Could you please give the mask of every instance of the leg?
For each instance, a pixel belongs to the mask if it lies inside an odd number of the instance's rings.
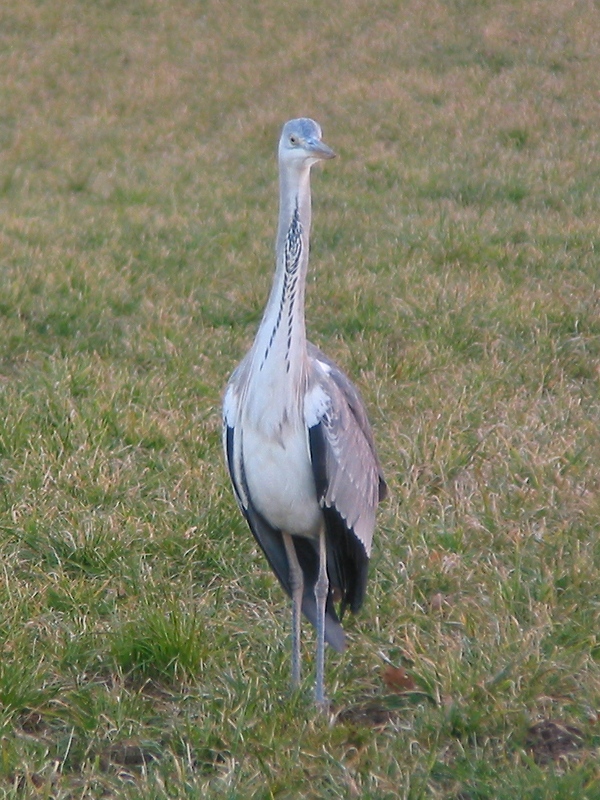
[[[327,559],[325,530],[322,526],[319,535],[319,571],[317,581],[315,585],[315,596],[317,611],[317,641],[315,697],[316,705],[323,710],[327,709],[328,704],[325,697],[324,688],[325,628],[325,617],[326,605],[329,589],[329,582],[327,572]]]
[[[295,549],[291,535],[283,532],[283,540],[288,559],[292,601],[292,684],[294,688],[299,686],[301,675],[301,652],[300,648],[301,618],[301,610],[304,584],[303,573]]]

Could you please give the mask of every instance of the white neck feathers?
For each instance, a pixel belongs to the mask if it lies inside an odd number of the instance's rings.
[[[282,373],[290,376],[304,369],[306,358],[306,340],[304,310],[305,286],[308,263],[311,216],[310,167],[306,166],[300,169],[280,163],[280,204],[276,248],[276,269],[271,293],[255,342],[255,355],[260,373],[273,368],[283,379]]]

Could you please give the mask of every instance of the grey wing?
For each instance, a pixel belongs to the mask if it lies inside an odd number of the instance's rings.
[[[354,612],[362,603],[366,586],[367,570],[378,502],[385,497],[387,489],[376,452],[372,433],[360,394],[340,369],[314,346],[309,345],[311,369],[309,385],[305,400],[305,419],[308,429],[311,458],[318,497],[324,513],[328,538],[328,562],[330,566],[330,580],[341,591],[342,609],[348,604]]]
[[[373,434],[368,418],[364,402],[358,390],[341,369],[318,348],[314,344],[308,343],[308,353],[312,364],[316,362],[321,372],[325,372],[328,378],[334,383],[341,393],[359,430],[364,438],[364,442],[357,443],[360,451],[359,458],[362,463],[369,466],[369,483],[372,477],[371,469],[376,468],[378,479],[378,502],[383,501],[387,495],[387,486],[376,450]],[[356,437],[358,432],[354,431]]]

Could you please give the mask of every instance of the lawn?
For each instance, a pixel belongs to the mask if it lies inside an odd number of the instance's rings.
[[[340,4],[169,0],[23,0],[0,8],[0,599],[0,794],[7,798],[359,798],[421,800],[600,799],[600,274],[598,269],[600,184],[600,7],[588,0],[523,2],[349,0]],[[379,513],[366,603],[358,616],[345,619],[350,646],[342,656],[329,651],[326,674],[333,714],[318,714],[311,701],[314,632],[305,626],[306,667],[302,689],[289,691],[289,606],[237,509],[222,458],[220,406],[224,383],[252,341],[270,287],[277,208],[276,142],[283,121],[302,114],[317,118],[338,158],[313,171],[313,235],[307,301],[308,335],[353,377],[365,397],[391,494]]]

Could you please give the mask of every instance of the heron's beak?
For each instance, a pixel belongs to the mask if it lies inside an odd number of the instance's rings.
[[[319,140],[310,140],[310,149],[311,153],[315,158],[320,159],[330,159],[335,157],[336,153],[327,145],[323,142]]]

